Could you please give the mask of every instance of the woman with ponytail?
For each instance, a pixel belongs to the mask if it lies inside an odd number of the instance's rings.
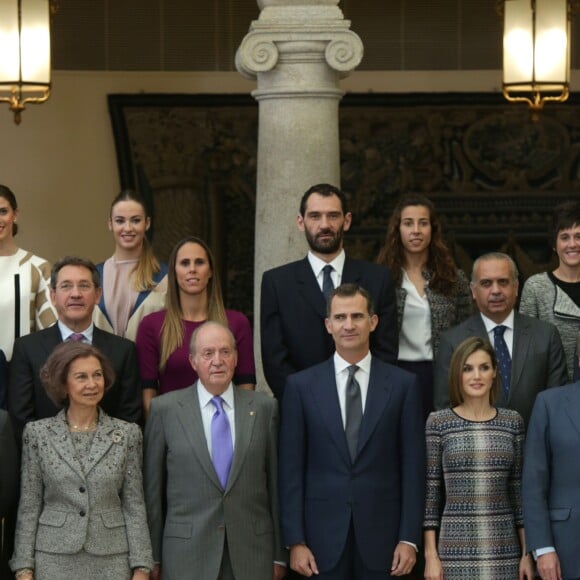
[[[123,190],[112,202],[108,228],[113,234],[115,242],[115,254],[103,263],[97,265],[101,279],[103,291],[100,303],[95,309],[94,319],[96,326],[120,336],[135,340],[139,323],[143,317],[164,307],[167,284],[167,267],[156,259],[146,235],[151,223],[144,200],[133,190]]]

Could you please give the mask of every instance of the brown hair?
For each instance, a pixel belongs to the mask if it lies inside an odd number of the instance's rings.
[[[212,275],[208,282],[207,291],[208,312],[207,320],[218,322],[228,327],[228,325],[220,282],[214,258],[208,245],[201,239],[194,236],[190,236],[181,240],[173,249],[169,258],[168,271],[168,285],[166,297],[166,313],[161,332],[161,351],[159,365],[159,369],[163,370],[170,355],[182,345],[184,333],[183,313],[181,307],[179,289],[175,272],[178,251],[186,244],[191,243],[201,246],[206,253]]]
[[[499,374],[497,371],[498,364],[496,354],[490,342],[486,339],[474,336],[466,339],[457,346],[451,358],[448,377],[449,381],[449,395],[451,406],[454,407],[463,403],[463,394],[462,390],[463,382],[463,370],[467,359],[474,353],[478,351],[482,351],[488,354],[490,358],[492,366],[496,373],[489,395],[490,400],[489,402],[493,405],[497,399],[499,386]]]
[[[93,262],[84,258],[77,256],[66,256],[56,261],[51,270],[50,284],[52,289],[56,291],[56,287],[60,270],[66,266],[83,267],[90,271],[93,284],[97,289],[101,287],[101,282],[99,273]]]
[[[77,359],[93,357],[99,360],[103,372],[105,387],[105,392],[114,384],[115,374],[112,366],[108,359],[100,350],[93,346],[85,343],[72,341],[65,341],[56,346],[41,369],[40,374],[41,381],[49,398],[59,407],[65,405],[68,398],[67,382],[71,364]]]
[[[410,206],[422,206],[427,208],[430,216],[431,236],[426,267],[431,275],[429,286],[432,290],[449,297],[453,292],[453,288],[457,280],[457,273],[455,265],[442,234],[442,224],[432,201],[422,195],[410,194],[400,198],[390,217],[384,243],[378,255],[377,263],[389,267],[396,285],[400,284],[402,277],[402,270],[404,266],[404,251],[400,233],[401,215],[404,209]]]
[[[570,201],[559,204],[553,210],[551,234],[551,238],[552,248],[555,248],[558,235],[560,231],[580,225],[580,203],[576,201]]]
[[[0,184],[0,197],[5,199],[8,203],[13,211],[17,211],[18,207],[17,201],[15,195],[9,187]],[[12,235],[15,236],[18,231],[18,224],[13,222],[12,229]]]
[[[156,285],[154,277],[160,270],[160,266],[159,262],[155,256],[152,248],[146,235],[143,237],[143,245],[137,263],[132,271],[133,275],[132,285],[135,291],[139,292],[153,289]],[[110,219],[112,219],[112,215],[115,205],[121,202],[132,201],[139,204],[142,208],[146,220],[150,218],[145,201],[138,193],[131,189],[127,189],[120,192],[112,201],[110,213]]]

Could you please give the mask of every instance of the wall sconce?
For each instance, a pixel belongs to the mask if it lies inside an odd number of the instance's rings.
[[[51,83],[50,20],[50,8],[48,0],[0,0],[0,102],[6,102],[14,113],[15,124],[20,124],[22,111],[29,102],[33,104],[45,102],[49,98]]]
[[[503,94],[509,102],[527,102],[532,111],[532,117],[536,119],[545,102],[550,101],[564,102],[569,95],[570,59],[570,8],[568,0],[503,0],[504,31],[503,40]]]

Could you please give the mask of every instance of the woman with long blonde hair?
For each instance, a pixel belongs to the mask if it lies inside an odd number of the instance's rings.
[[[238,354],[238,362],[234,379],[238,387],[253,389],[256,383],[252,331],[250,324],[245,315],[238,311],[225,309],[218,274],[210,248],[202,239],[192,236],[182,240],[173,248],[169,261],[167,298],[165,309],[146,316],[139,326],[136,343],[143,389],[144,412],[147,416],[151,399],[159,394],[187,387],[193,384],[198,378],[189,361],[189,343],[194,330],[208,320],[219,322],[228,326],[234,335]]]

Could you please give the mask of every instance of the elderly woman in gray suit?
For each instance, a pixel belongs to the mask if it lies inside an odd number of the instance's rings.
[[[114,374],[109,362],[99,350],[90,345],[68,341],[56,347],[41,371],[41,378],[49,396],[64,407],[57,416],[29,423],[24,430],[21,481],[21,496],[18,511],[14,556],[9,564],[19,580],[67,580],[71,578],[129,580],[146,580],[153,565],[142,487],[142,437],[138,426],[108,416],[98,407],[105,391],[113,383]]]

